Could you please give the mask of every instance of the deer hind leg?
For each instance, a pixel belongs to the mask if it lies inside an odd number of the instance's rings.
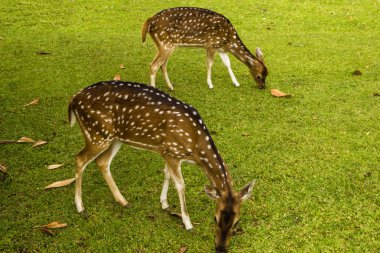
[[[212,65],[213,65],[215,55],[216,51],[217,50],[213,48],[209,48],[208,50],[207,48],[206,54],[207,72],[207,83],[209,88],[212,89],[213,87],[211,76]]]
[[[232,80],[232,81],[236,87],[240,86],[240,85],[235,76],[232,70],[230,60],[228,56],[228,53],[218,51],[219,55],[223,63],[228,70],[229,73]]]
[[[165,51],[164,58],[165,59],[162,65],[161,64],[161,69],[166,83],[170,90],[174,90],[174,88],[171,82],[170,81],[167,71],[167,67],[168,59],[172,53],[174,51],[172,50],[167,50],[169,51]]]
[[[183,223],[187,231],[193,228],[187,211],[185,199],[185,185],[181,171],[181,162],[177,160],[167,160],[167,166],[170,172],[170,174],[173,180],[178,193],[181,209],[181,214]]]
[[[96,162],[102,174],[112,193],[116,201],[122,205],[122,206],[126,206],[129,204],[126,200],[122,195],[119,190],[114,180],[110,171],[110,165],[114,157],[119,150],[122,144],[121,142],[115,142],[111,144],[111,145],[108,149],[99,156],[96,158]]]
[[[161,202],[162,209],[168,209],[169,207],[169,205],[167,199],[167,194],[169,185],[170,177],[170,173],[169,169],[167,165],[165,165],[164,172],[164,181],[160,198],[160,202]]]
[[[157,47],[159,48],[156,56],[152,62],[151,64],[150,71],[150,82],[151,86],[155,87],[155,81],[157,72],[160,67],[162,71],[166,82],[170,90],[173,90],[173,87],[168,76],[167,71],[167,64],[168,58],[172,52],[174,50],[170,49],[166,49],[163,47]]]
[[[82,175],[87,165],[105,151],[108,148],[108,144],[107,146],[103,148],[91,145],[86,145],[86,146],[80,153],[79,152],[75,158],[76,162],[76,174],[75,179],[76,177],[75,186],[75,202],[78,213],[83,213],[84,209],[82,198],[82,188],[81,190],[82,182]]]

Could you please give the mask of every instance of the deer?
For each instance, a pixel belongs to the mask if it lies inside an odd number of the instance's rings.
[[[150,84],[155,87],[156,72],[161,68],[166,83],[170,90],[174,89],[167,72],[167,65],[168,59],[176,47],[197,47],[206,49],[207,77],[207,84],[210,89],[214,88],[211,77],[211,71],[216,53],[217,51],[224,65],[228,71],[233,83],[236,87],[240,86],[232,70],[228,53],[230,53],[247,66],[253,78],[257,84],[257,87],[261,89],[265,88],[265,80],[268,74],[267,68],[264,62],[264,56],[260,48],[257,48],[254,56],[243,43],[232,24],[226,17],[222,15],[207,9],[188,7],[178,7],[164,10],[147,19],[143,25],[142,30],[142,42],[145,43],[148,32],[156,45],[158,51],[150,66]]]
[[[203,120],[195,108],[149,85],[124,81],[104,81],[89,86],[74,95],[68,107],[69,122],[72,127],[78,120],[85,142],[85,146],[75,157],[76,170],[75,179],[75,205],[78,213],[84,213],[84,206],[82,200],[82,175],[86,167],[90,162],[95,161],[111,191],[115,200],[123,206],[128,207],[129,203],[120,192],[112,176],[110,169],[110,164],[122,145],[126,144],[134,148],[150,151],[160,154],[165,162],[164,171],[164,179],[160,198],[161,208],[168,211],[169,207],[167,196],[170,179],[173,181],[179,197],[182,221],[186,230],[191,230],[193,226],[186,208],[185,195],[185,185],[181,170],[181,164],[185,162],[197,164],[202,169],[211,184],[204,187],[206,194],[216,202],[215,220],[216,224],[216,233],[215,246],[216,252],[226,252],[234,229],[239,220],[241,204],[249,198],[252,192],[255,180],[245,186],[238,192],[233,191],[233,183],[230,172],[218,151],[212,138]]]

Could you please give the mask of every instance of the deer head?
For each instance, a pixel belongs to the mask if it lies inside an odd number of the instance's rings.
[[[240,215],[240,208],[242,203],[250,197],[255,181],[253,181],[245,186],[240,192],[225,191],[221,191],[215,187],[211,186],[206,186],[205,189],[207,195],[216,201],[215,221],[216,225],[216,229],[215,248],[217,253],[222,253],[227,252],[227,249],[234,231],[239,221]]]
[[[257,84],[257,88],[261,89],[265,88],[265,80],[268,74],[268,71],[266,66],[264,62],[264,56],[260,48],[257,48],[255,54],[256,54],[254,59],[249,59],[248,62],[248,66],[251,74]]]

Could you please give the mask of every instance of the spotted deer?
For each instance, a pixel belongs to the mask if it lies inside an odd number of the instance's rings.
[[[202,47],[206,49],[207,63],[207,79],[208,87],[212,90],[211,70],[216,52],[218,52],[223,63],[228,70],[234,86],[240,86],[231,68],[231,64],[228,55],[229,52],[248,67],[253,78],[257,82],[257,87],[261,89],[265,87],[265,80],[268,74],[267,68],[264,62],[264,57],[260,48],[256,48],[256,55],[253,55],[242,42],[230,21],[222,15],[206,9],[187,7],[180,7],[178,8],[166,9],[156,14],[145,22],[142,28],[142,38],[143,44],[146,40],[146,34],[149,33],[158,48],[157,54],[150,66],[150,84],[155,87],[155,80],[157,71],[160,67],[166,82],[170,90],[173,90],[173,86],[170,81],[167,71],[167,65],[168,59],[176,47]]]
[[[164,180],[160,200],[162,209],[169,209],[167,195],[170,178],[172,179],[179,196],[182,220],[187,231],[193,228],[186,208],[185,197],[185,184],[181,172],[181,166],[182,162],[194,163],[200,166],[212,185],[205,187],[206,194],[216,201],[215,219],[216,223],[216,252],[226,252],[232,232],[239,219],[240,207],[242,202],[249,198],[253,189],[254,181],[247,185],[239,192],[233,191],[231,175],[218,151],[210,134],[198,112],[191,106],[151,86],[132,82],[114,81],[106,81],[94,84],[84,89],[75,95],[69,105],[68,109],[70,126],[72,126],[78,121],[85,140],[85,147],[75,156],[76,166],[75,201],[78,213],[85,211],[82,201],[82,174],[88,164],[94,160],[99,168],[116,201],[125,207],[129,204],[120,192],[110,172],[110,166],[111,162],[123,143],[133,147],[159,153],[165,161]]]

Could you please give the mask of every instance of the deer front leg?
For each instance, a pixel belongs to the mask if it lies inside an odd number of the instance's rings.
[[[166,164],[164,170],[164,181],[160,198],[160,202],[161,202],[162,209],[168,209],[169,207],[169,205],[167,199],[167,194],[169,185],[170,177],[170,173],[168,168]]]
[[[207,71],[207,83],[210,89],[214,88],[213,87],[212,81],[211,78],[211,74],[212,66],[213,64],[216,51],[216,49],[210,48],[208,48],[206,52]]]
[[[232,81],[236,87],[240,86],[240,85],[235,76],[232,70],[230,60],[228,56],[228,53],[222,52],[219,51],[219,55],[223,63],[228,70],[229,73],[232,80]]]
[[[193,228],[190,218],[187,211],[185,199],[185,185],[181,171],[180,162],[180,161],[175,160],[173,161],[167,162],[168,167],[178,193],[181,209],[181,214],[183,223],[187,231]]]
[[[114,157],[119,150],[122,144],[121,142],[114,142],[111,146],[96,159],[96,162],[102,174],[112,193],[116,201],[125,207],[128,207],[128,203],[121,193],[116,184],[114,180],[110,171],[110,165]]]
[[[75,158],[76,164],[76,172],[75,179],[76,177],[75,186],[75,202],[78,214],[79,213],[83,213],[84,209],[82,198],[82,175],[86,167],[89,163],[95,159],[107,149],[108,147],[103,148],[99,148],[95,146],[87,145],[86,146],[81,152],[77,154]]]

